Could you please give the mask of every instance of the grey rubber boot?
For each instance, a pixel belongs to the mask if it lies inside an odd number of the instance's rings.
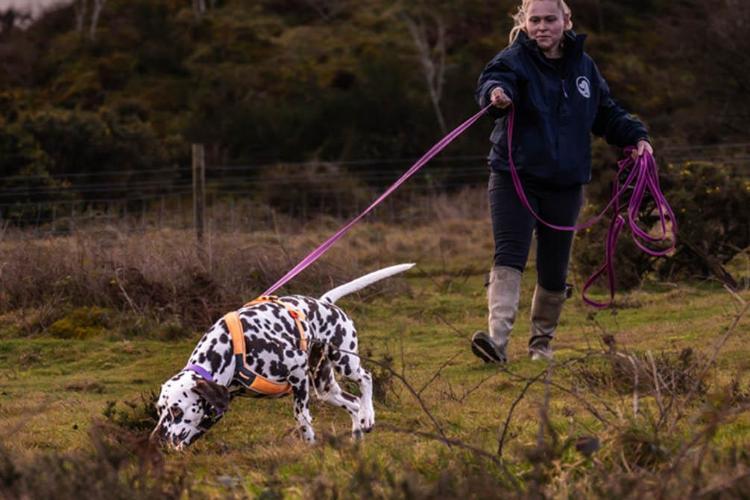
[[[550,344],[553,339],[559,320],[566,297],[566,291],[552,292],[547,290],[537,284],[533,298],[531,310],[531,337],[529,341],[529,354],[532,360],[551,360],[553,356],[553,352]]]
[[[517,314],[519,302],[522,273],[514,268],[502,266],[496,266],[491,270],[488,288],[488,332],[477,331],[472,338],[472,352],[486,362],[503,363],[507,362],[506,349],[511,331]]]

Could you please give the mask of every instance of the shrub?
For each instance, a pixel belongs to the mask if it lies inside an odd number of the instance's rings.
[[[110,313],[101,307],[78,307],[65,317],[54,322],[48,329],[48,333],[54,337],[66,339],[82,339],[103,336],[111,329]]]
[[[142,438],[126,430],[101,422],[95,422],[89,432],[91,451],[79,450],[63,453],[37,454],[27,461],[19,458],[0,445],[0,498],[113,499],[140,498],[144,499],[187,498],[191,496],[191,485],[185,470],[164,467],[162,454]]]

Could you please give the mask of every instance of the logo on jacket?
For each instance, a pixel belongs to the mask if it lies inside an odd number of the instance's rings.
[[[576,86],[580,94],[587,99],[591,97],[590,83],[587,77],[583,76],[579,76],[576,81]]]

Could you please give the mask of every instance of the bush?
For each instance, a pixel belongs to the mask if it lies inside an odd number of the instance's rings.
[[[89,432],[91,443],[91,451],[78,450],[65,453],[38,454],[29,460],[22,460],[0,445],[0,498],[113,499],[140,498],[144,499],[191,498],[191,485],[185,471],[165,468],[162,454],[144,439],[131,432],[104,422],[95,422]]]
[[[66,316],[56,321],[49,327],[48,332],[51,336],[64,339],[83,339],[102,336],[106,335],[111,328],[110,314],[107,310],[97,307],[82,307],[74,310]]]

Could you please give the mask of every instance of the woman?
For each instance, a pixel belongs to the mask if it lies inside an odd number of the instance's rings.
[[[582,188],[591,178],[591,132],[620,147],[637,145],[634,154],[653,153],[645,126],[627,113],[611,99],[608,87],[590,56],[583,51],[585,36],[573,33],[570,9],[563,0],[524,0],[514,17],[515,25],[510,34],[510,45],[494,57],[480,75],[476,96],[481,108],[492,103],[491,114],[496,120],[491,136],[489,196],[495,246],[494,265],[488,282],[489,331],[475,333],[472,339],[472,351],[486,362],[503,363],[507,361],[506,348],[518,308],[522,273],[526,264],[534,228],[537,236],[537,283],[532,302],[529,353],[532,359],[552,359],[551,345],[565,299],[566,277],[574,232],[553,230],[538,222],[521,203],[515,191],[509,171],[507,124],[507,114],[512,104],[515,112],[512,156],[530,204],[541,218],[552,224],[570,226],[575,224],[582,202]]]

